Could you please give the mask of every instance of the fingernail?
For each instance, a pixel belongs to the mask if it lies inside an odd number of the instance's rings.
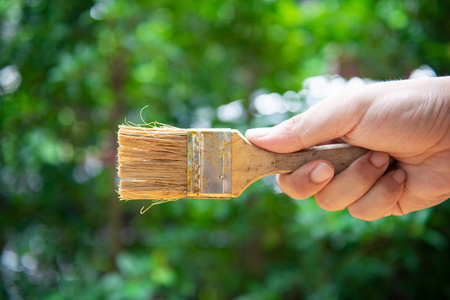
[[[329,179],[330,178],[334,175],[334,171],[328,164],[321,162],[314,169],[310,174],[310,178],[312,182],[319,184]]]
[[[405,171],[401,169],[397,169],[397,170],[393,172],[392,176],[395,181],[400,185],[401,183],[402,185],[406,178],[406,174]]]
[[[254,128],[246,131],[246,134],[245,134],[247,138],[261,138],[267,136],[272,131],[271,128]]]
[[[387,154],[383,152],[373,152],[371,156],[370,157],[370,161],[375,167],[379,168],[385,165],[389,160],[389,158]]]

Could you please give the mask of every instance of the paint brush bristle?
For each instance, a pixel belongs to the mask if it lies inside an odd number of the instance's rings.
[[[185,197],[187,192],[187,130],[173,127],[159,127],[151,128],[128,126],[123,125],[119,126],[118,139],[119,146],[118,151],[118,174],[121,179],[119,190],[121,200],[140,199],[152,199],[166,201],[174,200]]]

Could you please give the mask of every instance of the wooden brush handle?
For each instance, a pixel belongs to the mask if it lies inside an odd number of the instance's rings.
[[[268,175],[280,173],[290,173],[296,170],[303,165],[311,161],[322,159],[329,161],[334,167],[336,173],[342,172],[353,162],[358,158],[369,151],[367,149],[356,147],[346,144],[335,144],[319,146],[302,150],[298,152],[284,154],[274,153],[257,147],[248,142],[238,131],[233,132],[232,143],[232,191],[233,197],[239,196],[245,188],[258,179]]]
[[[339,173],[346,169],[349,165],[364,154],[370,150],[349,145],[350,144],[331,144],[329,145],[317,146],[312,148],[308,148],[294,153],[271,155],[275,162],[266,170],[272,173],[290,173],[296,170],[303,165],[311,161],[322,159],[329,161],[333,166],[335,170],[335,173]]]

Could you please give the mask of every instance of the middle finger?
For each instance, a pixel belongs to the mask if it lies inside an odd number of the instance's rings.
[[[345,170],[336,176],[321,190],[316,194],[315,199],[318,205],[323,209],[332,211],[341,210],[345,208],[364,195],[376,182],[385,172],[389,164],[389,157],[387,153],[381,152],[369,152],[358,159],[354,162]]]

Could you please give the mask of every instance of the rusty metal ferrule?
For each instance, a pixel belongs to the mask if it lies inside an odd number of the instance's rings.
[[[187,137],[187,161],[188,165],[187,172],[187,198],[220,198],[227,199],[231,198],[231,142],[232,134],[231,129],[189,129]]]

